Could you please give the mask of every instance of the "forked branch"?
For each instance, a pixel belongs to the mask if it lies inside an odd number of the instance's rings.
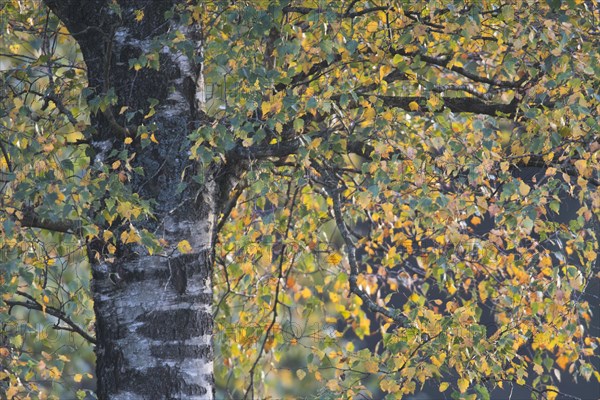
[[[356,248],[352,240],[350,232],[343,218],[341,202],[341,194],[342,188],[338,184],[338,177],[324,168],[320,168],[319,171],[324,178],[324,183],[325,189],[332,200],[335,223],[344,241],[346,247],[350,269],[349,281],[350,291],[359,297],[371,312],[378,313],[392,320],[402,326],[406,326],[408,322],[407,318],[399,312],[394,312],[391,310],[376,304],[367,293],[366,293],[358,286],[357,281],[359,273],[359,268],[356,256]]]
[[[51,306],[47,306],[43,305],[32,296],[27,293],[20,291],[16,291],[17,294],[26,298],[26,301],[17,301],[9,300],[5,303],[10,307],[9,314],[11,309],[16,306],[21,306],[31,310],[41,311],[53,316],[67,325],[69,327],[62,327],[58,326],[55,328],[62,330],[67,330],[78,334],[92,344],[96,344],[96,339],[90,335],[82,328],[78,325],[67,315],[61,310]]]

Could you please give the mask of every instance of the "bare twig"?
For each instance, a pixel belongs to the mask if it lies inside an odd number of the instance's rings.
[[[20,291],[16,291],[17,294],[29,300],[25,301],[17,301],[9,300],[5,302],[11,309],[16,306],[21,306],[33,310],[42,311],[57,318],[61,321],[68,325],[68,328],[55,326],[55,329],[67,330],[78,334],[92,344],[96,344],[96,339],[79,326],[68,316],[61,310],[58,309],[51,306],[45,306],[40,303],[32,296],[27,293]]]
[[[273,314],[271,322],[267,329],[256,359],[252,367],[249,372],[250,378],[250,382],[244,394],[244,400],[248,397],[249,393],[252,393],[252,397],[253,399],[254,377],[254,373],[259,361],[261,358],[265,348],[266,343],[276,322],[277,316],[277,309],[279,302],[278,298],[284,274],[283,269],[285,258],[285,254],[287,246],[285,242],[290,232],[293,220],[292,218],[297,196],[300,189],[300,187],[295,188],[293,195],[291,195],[293,183],[290,181],[287,189],[286,198],[290,199],[289,210],[289,214],[285,233],[282,239],[283,241],[281,251],[279,256],[278,275],[272,311]],[[293,257],[291,262],[293,265],[294,259]]]

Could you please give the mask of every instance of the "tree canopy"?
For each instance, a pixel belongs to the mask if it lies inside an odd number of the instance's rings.
[[[0,387],[6,398],[40,398],[76,393],[81,398],[92,395],[94,378],[89,351],[95,340],[90,264],[114,265],[140,255],[162,259],[196,253],[196,237],[165,238],[160,220],[172,203],[157,188],[173,185],[173,193],[200,196],[226,176],[232,180],[217,200],[213,250],[214,375],[219,397],[310,396],[324,398],[402,398],[430,386],[441,396],[476,399],[511,385],[521,386],[534,398],[558,398],[561,380],[600,383],[598,297],[589,291],[600,279],[599,243],[600,225],[600,10],[596,1],[323,1],[160,1],[91,1],[103,15],[96,25],[61,24],[65,1],[10,0],[0,9],[0,71],[0,214],[1,286]],[[165,120],[178,120],[179,94],[160,79],[173,62],[191,60],[200,77],[196,82],[181,80],[186,103],[198,111],[185,124],[185,144],[169,142]],[[114,54],[110,45],[126,39],[120,26],[141,26],[136,46]],[[193,277],[180,276],[170,264],[163,289],[184,293]],[[79,50],[83,35],[98,35],[106,45]],[[92,81],[93,70],[117,70],[112,80]],[[173,163],[182,164],[175,181],[160,174]],[[45,330],[36,342],[31,336],[45,320],[61,333]],[[117,289],[124,274],[115,270],[108,275]]]

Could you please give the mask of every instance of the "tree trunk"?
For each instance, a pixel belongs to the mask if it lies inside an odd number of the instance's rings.
[[[78,42],[87,65],[90,99],[115,91],[116,103],[92,116],[92,130],[88,137],[91,144],[90,162],[99,175],[105,165],[110,173],[114,173],[115,152],[136,152],[131,162],[132,168],[142,167],[144,174],[132,174],[126,179],[118,177],[128,191],[153,202],[153,218],[134,223],[136,230],[144,229],[169,243],[160,256],[150,256],[140,244],[119,242],[114,258],[107,253],[105,244],[99,239],[89,242],[89,254],[93,272],[93,291],[96,317],[97,393],[99,399],[210,399],[214,397],[212,354],[211,271],[216,223],[227,174],[223,167],[212,165],[203,170],[189,160],[189,132],[201,124],[201,106],[196,98],[200,67],[191,56],[163,45],[158,47],[159,68],[131,68],[129,61],[156,49],[156,39],[178,31],[200,48],[199,27],[182,20],[177,12],[167,21],[164,14],[174,6],[170,1],[119,1],[120,8],[115,8],[112,1],[45,0],[46,4],[55,12]],[[138,127],[156,124],[147,132],[155,137],[142,147]],[[112,230],[115,237],[130,229],[128,222],[118,229],[115,223],[102,227]],[[192,250],[181,254],[176,244],[187,239]],[[127,122],[120,110],[142,111]],[[159,100],[154,115],[145,118],[151,110],[149,99]],[[99,207],[105,207],[105,201],[115,197],[108,185],[107,192]],[[205,183],[201,186],[190,179],[193,175],[202,176]]]

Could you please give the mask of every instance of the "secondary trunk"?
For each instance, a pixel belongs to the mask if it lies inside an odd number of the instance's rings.
[[[115,257],[107,253],[106,244],[99,239],[88,244],[93,271],[93,290],[96,318],[98,398],[103,399],[208,399],[213,398],[211,285],[210,278],[216,222],[223,190],[219,183],[228,180],[223,168],[213,165],[202,171],[189,161],[188,133],[202,123],[197,85],[201,68],[188,50],[174,50],[165,44],[158,45],[156,39],[175,32],[199,47],[199,27],[175,13],[165,20],[165,12],[172,10],[174,1],[119,1],[119,8],[111,1],[45,0],[46,4],[57,14],[78,42],[88,68],[90,99],[115,92],[112,104],[92,116],[91,161],[99,175],[106,164],[110,173],[118,174],[113,165],[119,152],[136,153],[130,162],[132,168],[141,167],[145,173],[118,178],[131,193],[138,193],[141,198],[152,201],[154,217],[135,224],[135,230],[145,229],[168,243],[161,256],[149,256],[143,247],[134,243],[119,242]],[[154,51],[158,56],[158,68],[131,68],[130,60]],[[143,124],[150,127],[145,145],[136,129]],[[127,223],[118,228],[110,227],[116,237],[132,229]],[[187,239],[192,249],[182,254],[175,245]],[[106,197],[99,202],[101,209],[115,196],[107,185]],[[120,112],[125,106],[128,112],[141,110],[127,122]],[[202,174],[205,183],[201,187],[190,178]],[[150,98],[159,101],[151,112]]]

